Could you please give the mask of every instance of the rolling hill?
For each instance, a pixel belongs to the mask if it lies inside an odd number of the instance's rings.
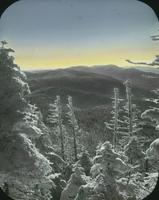
[[[75,109],[77,118],[82,127],[86,130],[88,129],[97,130],[97,132],[102,132],[104,128],[104,122],[108,120],[111,116],[113,88],[118,86],[120,93],[120,98],[125,99],[125,88],[123,82],[127,79],[131,79],[132,83],[133,102],[143,111],[151,106],[156,106],[155,100],[157,99],[157,95],[151,90],[159,88],[159,75],[151,73],[145,72],[135,69],[125,69],[115,66],[99,66],[89,67],[79,66],[65,69],[49,70],[33,71],[29,72],[25,72],[27,76],[29,85],[31,89],[32,93],[29,97],[30,103],[35,103],[42,112],[44,121],[46,119],[48,112],[48,107],[50,103],[53,103],[56,95],[60,95],[65,115],[66,111],[67,95],[71,95],[73,98],[73,102]]]
[[[156,98],[156,96],[151,90],[158,88],[159,84],[159,75],[151,73],[139,71],[140,70],[129,68],[125,69],[112,65],[108,66],[99,66],[87,67],[81,66],[64,69],[50,70],[46,70],[30,72],[26,72],[28,79],[29,84],[32,92],[31,98],[34,99],[39,98],[36,100],[42,99],[48,101],[52,101],[56,95],[60,95],[64,104],[65,104],[67,95],[71,95],[74,100],[75,106],[84,108],[89,107],[97,106],[111,103],[111,98],[113,94],[113,88],[118,87],[120,91],[121,98],[123,98],[125,94],[125,89],[123,83],[125,80],[130,79],[132,82],[132,89],[134,96],[134,100],[140,101],[144,99],[149,97]]]

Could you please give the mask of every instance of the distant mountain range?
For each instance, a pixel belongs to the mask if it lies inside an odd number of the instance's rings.
[[[134,95],[134,101],[140,101],[141,105],[144,98],[156,98],[156,95],[151,91],[159,88],[159,74],[150,72],[146,72],[142,67],[140,70],[136,68],[121,68],[117,66],[113,65],[108,65],[104,66],[94,66],[90,67],[84,66],[80,66],[72,67],[64,69],[48,70],[34,71],[26,72],[28,79],[29,84],[32,91],[31,99],[38,104],[43,107],[43,104],[50,103],[54,99],[56,95],[60,95],[63,103],[66,103],[66,99],[67,95],[71,95],[74,99],[74,103],[76,107],[85,108],[103,105],[107,104],[108,106],[111,103],[113,94],[113,88],[118,87],[120,91],[121,98],[125,97],[125,89],[123,83],[125,80],[130,79],[132,82],[132,91]]]
[[[138,67],[134,67],[137,69],[141,71],[154,73],[159,74],[159,67],[146,67],[148,66],[144,67],[145,66],[141,67],[142,66]]]

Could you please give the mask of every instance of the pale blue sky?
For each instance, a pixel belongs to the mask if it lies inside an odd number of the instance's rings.
[[[144,4],[135,0],[33,0],[21,0],[8,8],[4,13],[0,21],[0,39],[6,39],[15,50],[16,62],[24,68],[36,68],[65,67],[71,65],[77,65],[81,64],[85,65],[102,64],[115,64],[124,65],[125,59],[143,58],[149,61],[158,50],[158,44],[150,40],[150,36],[156,33],[159,27],[157,18],[151,8]]]

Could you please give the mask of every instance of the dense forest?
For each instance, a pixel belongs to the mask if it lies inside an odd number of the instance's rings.
[[[158,177],[159,155],[159,111],[158,102],[152,107],[145,107],[138,105],[138,101],[134,100],[133,87],[131,80],[125,80],[122,84],[121,88],[114,87],[111,98],[111,105],[106,111],[106,106],[98,107],[91,111],[77,108],[74,103],[74,97],[69,94],[63,95],[55,93],[54,96],[47,101],[46,100],[38,104],[38,98],[34,96],[27,81],[27,77],[14,62],[13,49],[7,47],[7,42],[2,40],[0,50],[0,156],[0,186],[4,192],[14,199],[19,200],[108,200],[133,200],[142,199],[146,196],[151,193],[155,186]]]

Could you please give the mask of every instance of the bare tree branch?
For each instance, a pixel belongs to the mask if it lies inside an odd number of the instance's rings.
[[[159,41],[159,35],[155,35],[150,37],[153,39],[151,40],[155,41]]]
[[[135,62],[130,60],[126,60],[127,62],[133,64],[138,65],[142,65],[155,66],[159,66],[159,55],[156,55],[156,58],[154,59],[155,60],[149,63],[145,62]]]

